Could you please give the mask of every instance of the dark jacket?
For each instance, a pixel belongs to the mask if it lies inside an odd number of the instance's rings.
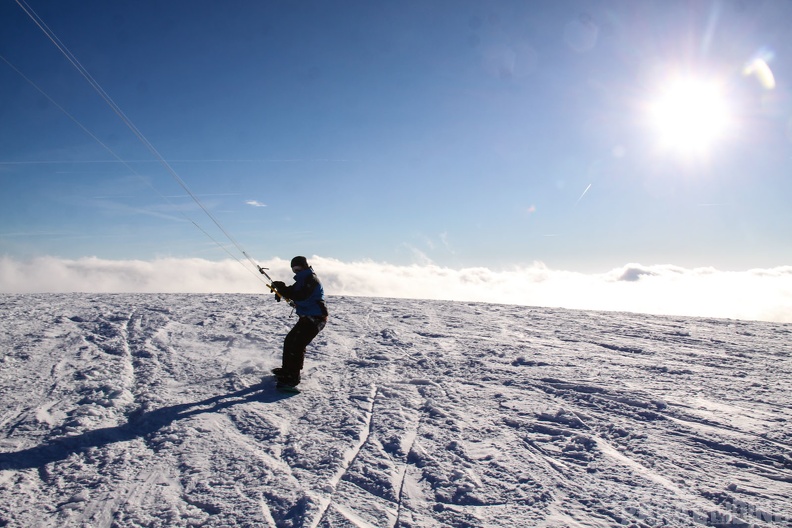
[[[277,288],[278,292],[294,302],[296,312],[298,316],[327,317],[328,313],[325,301],[323,286],[311,267],[297,273],[294,277],[295,283],[290,286],[280,285],[284,283],[273,283]]]

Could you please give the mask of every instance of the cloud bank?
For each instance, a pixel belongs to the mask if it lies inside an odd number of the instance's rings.
[[[598,275],[550,269],[541,263],[500,271],[483,268],[450,269],[431,264],[400,266],[370,261],[348,262],[315,256],[309,259],[323,281],[328,295],[433,299],[673,315],[727,318],[792,323],[792,266],[731,272],[707,268],[688,269],[669,265],[645,266],[633,263]],[[42,293],[79,292],[102,293],[268,293],[262,276],[247,262],[194,259],[160,259],[152,261],[119,261],[85,258],[74,260],[44,257],[26,261],[3,257],[0,261],[0,293]],[[275,280],[289,281],[291,277],[288,260],[273,259],[260,263]]]

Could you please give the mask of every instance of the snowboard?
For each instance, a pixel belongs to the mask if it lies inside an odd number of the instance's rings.
[[[301,392],[298,387],[285,384],[278,381],[276,384],[276,389],[282,392],[290,393],[294,394],[298,394]]]
[[[282,370],[281,368],[273,368],[272,371],[278,381],[277,381],[276,385],[276,389],[280,391],[285,392],[296,394],[300,394],[300,390],[295,386],[288,385],[284,383],[282,383],[278,377]]]

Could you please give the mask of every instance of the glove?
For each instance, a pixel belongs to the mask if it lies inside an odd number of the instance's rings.
[[[271,290],[274,292],[277,303],[281,301],[281,297],[280,290],[281,288],[285,288],[285,283],[284,283],[280,281],[273,281],[271,285],[270,286]]]
[[[273,281],[272,285],[271,286],[274,291],[278,293],[276,295],[280,301],[280,296],[284,294],[283,292],[286,290],[286,286],[284,282],[278,281]]]

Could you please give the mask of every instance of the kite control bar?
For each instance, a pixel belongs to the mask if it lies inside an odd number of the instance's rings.
[[[265,270],[269,268],[264,268],[260,266],[257,266],[260,273],[264,275],[271,283],[265,285],[276,295],[276,299],[279,303],[281,300],[285,300],[289,305],[292,305],[292,301],[284,296],[273,287],[272,283],[275,281],[269,276]]]

